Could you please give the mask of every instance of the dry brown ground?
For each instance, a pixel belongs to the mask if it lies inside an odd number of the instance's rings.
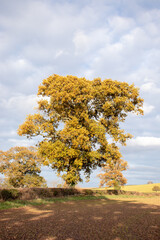
[[[15,239],[20,240],[96,240],[160,240],[160,206],[141,203],[136,203],[133,199],[132,201],[108,200],[102,199],[100,200],[85,200],[60,203],[55,203],[47,205],[42,205],[15,209],[1,210],[0,213],[0,240],[11,240]]]

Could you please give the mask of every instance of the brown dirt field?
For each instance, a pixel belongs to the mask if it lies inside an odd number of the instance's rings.
[[[43,205],[13,209],[3,210],[0,211],[0,240],[11,240],[15,239],[20,240],[96,240],[160,240],[160,206],[141,203],[138,203],[133,200],[124,201],[122,200],[116,200],[102,199],[100,200],[83,200],[60,203],[54,203],[46,205]]]

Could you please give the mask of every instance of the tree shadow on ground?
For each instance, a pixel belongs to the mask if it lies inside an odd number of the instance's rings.
[[[10,240],[14,239],[21,240],[77,240],[145,240],[160,240],[160,206],[143,204],[132,201],[126,201],[103,199],[97,200],[84,200],[65,202],[61,203],[59,202],[46,205],[30,206],[16,209],[0,210],[0,240]]]

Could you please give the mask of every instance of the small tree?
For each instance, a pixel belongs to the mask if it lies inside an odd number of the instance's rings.
[[[155,192],[160,191],[160,187],[155,185],[152,189],[152,191],[157,191]]]
[[[148,181],[147,184],[153,184],[153,182],[152,181]]]
[[[36,149],[33,147],[25,148],[27,147],[15,147],[5,152],[4,151],[0,151],[0,172],[5,175],[6,181],[6,183],[10,186],[17,188],[22,187],[47,187],[45,179],[41,176],[39,176],[39,175],[41,171],[40,167],[41,165],[41,159],[38,157]]]
[[[38,102],[38,113],[28,116],[23,124],[18,128],[18,134],[28,136],[26,137],[42,136],[43,140],[39,142],[39,152],[44,160],[43,163],[50,166],[60,174],[62,173],[63,179],[68,185],[73,186],[82,180],[80,173],[83,170],[87,178],[89,178],[91,171],[97,167],[101,167],[111,159],[115,159],[113,155],[119,154],[119,150],[116,146],[116,142],[120,142],[121,144],[125,145],[127,139],[133,137],[129,134],[125,134],[120,128],[119,123],[124,122],[126,117],[129,112],[133,112],[139,114],[143,114],[142,108],[143,101],[139,96],[139,90],[132,85],[124,82],[120,82],[107,79],[103,81],[99,78],[90,81],[85,79],[72,76],[65,76],[53,75],[43,81],[39,88],[38,94],[41,98]],[[110,144],[106,138],[106,133],[114,140],[114,144]]]
[[[124,185],[127,183],[127,179],[123,176],[122,171],[125,171],[127,168],[127,162],[126,162],[119,158],[118,160],[112,160],[103,167],[102,169],[104,172],[105,173],[101,173],[97,176],[101,179],[100,183],[100,187],[104,186],[105,185],[107,187],[114,187],[114,189],[118,190]]]

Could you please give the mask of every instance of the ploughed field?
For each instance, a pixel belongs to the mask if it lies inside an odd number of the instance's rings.
[[[121,196],[106,196],[102,199],[95,199],[61,202],[50,203],[41,205],[30,206],[0,210],[0,240],[9,240],[13,239],[24,240],[78,240],[111,240],[109,239],[116,240],[160,240],[160,197],[155,197],[129,196],[119,195]]]

